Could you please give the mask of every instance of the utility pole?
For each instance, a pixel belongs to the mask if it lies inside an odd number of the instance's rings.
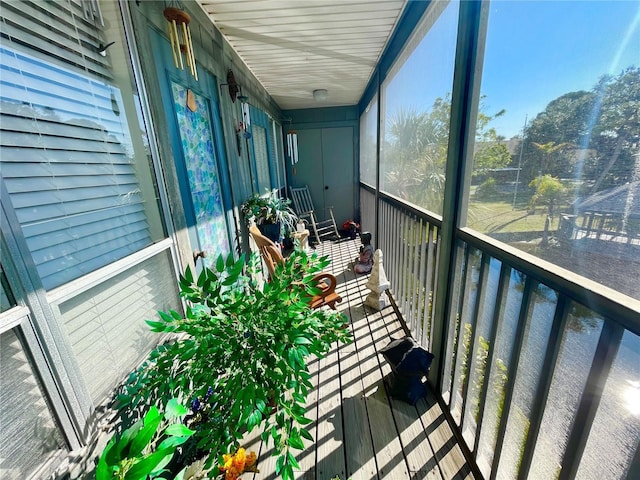
[[[523,128],[522,133],[522,138],[520,151],[519,156],[517,172],[513,200],[512,209],[515,209],[515,206],[518,189],[522,158],[523,154],[524,143],[526,131],[527,121],[527,114],[525,114],[525,119]]]

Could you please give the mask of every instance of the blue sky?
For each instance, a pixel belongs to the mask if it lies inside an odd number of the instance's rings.
[[[490,6],[483,76],[481,91],[486,97],[485,110],[488,115],[506,108],[506,114],[492,123],[499,133],[508,138],[521,132],[527,114],[529,121],[545,108],[550,101],[567,92],[579,90],[591,90],[599,78],[605,74],[618,74],[628,66],[640,66],[640,0],[580,1],[530,1],[494,0]],[[396,105],[428,110],[436,97],[451,91],[457,6],[450,5],[419,46],[405,66],[391,82],[387,91],[388,114],[392,113]]]

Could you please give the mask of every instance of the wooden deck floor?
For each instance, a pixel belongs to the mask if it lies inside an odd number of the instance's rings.
[[[368,275],[355,275],[352,269],[354,260],[358,255],[359,240],[355,241],[325,242],[318,246],[318,251],[332,259],[331,271],[338,277],[339,290],[343,300],[338,309],[350,318],[354,340],[353,344],[336,346],[324,358],[311,360],[310,367],[317,388],[308,396],[308,416],[316,421],[309,428],[316,441],[296,455],[302,470],[296,473],[296,478],[307,480],[329,480],[339,476],[340,480],[401,479],[470,479],[474,478],[435,398],[431,394],[414,407],[388,397],[382,378],[391,371],[378,350],[390,342],[390,337],[400,338],[405,334],[392,308],[388,307],[381,312],[374,312],[363,304],[369,291],[364,287]],[[271,456],[272,451],[255,438],[244,446],[259,453],[258,467],[261,473],[255,474],[254,480],[275,480],[275,457]]]

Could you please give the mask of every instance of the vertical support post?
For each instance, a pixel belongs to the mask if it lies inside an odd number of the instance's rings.
[[[505,395],[502,414],[499,420],[499,424],[491,470],[489,480],[495,480],[497,477],[498,468],[504,443],[504,439],[510,414],[516,383],[521,354],[526,337],[530,315],[532,314],[533,308],[532,302],[538,283],[527,276],[525,281],[524,290],[522,296],[519,316],[515,335],[513,348],[509,359],[508,376],[508,380],[505,391]]]
[[[445,186],[443,208],[443,220],[440,233],[437,285],[442,287],[435,299],[432,352],[435,356],[429,376],[429,382],[433,385],[441,385],[442,380],[446,340],[448,328],[447,321],[450,317],[450,309],[454,293],[451,288],[454,280],[454,273],[452,266],[456,264],[456,249],[454,248],[456,231],[466,214],[466,199],[470,181],[481,76],[484,47],[484,36],[488,15],[488,5],[479,1],[460,2],[456,53],[452,94],[451,119],[445,177]]]
[[[518,478],[524,480],[528,478],[530,469],[532,465],[535,448],[553,379],[553,376],[562,345],[564,333],[570,309],[570,303],[566,296],[560,295],[556,308],[555,314],[543,365],[539,384],[537,388],[536,395],[531,414],[529,416],[530,424],[522,457]]]
[[[380,180],[380,155],[381,149],[380,144],[381,130],[380,126],[382,105],[381,98],[381,91],[380,72],[377,67],[375,75],[377,87],[377,100],[378,106],[376,112],[377,112],[376,125],[376,169],[374,211],[375,220],[374,235],[374,246],[379,247],[379,227],[380,221],[379,202]]]
[[[465,416],[470,405],[473,388],[470,388],[476,380],[472,378],[477,365],[477,352],[480,334],[479,327],[480,317],[484,309],[485,297],[485,291],[487,287],[490,263],[490,256],[484,252],[481,257],[479,275],[476,291],[476,295],[471,316],[471,335],[470,342],[469,357],[467,361],[468,369],[463,388],[464,395],[461,416],[461,427],[464,432],[465,426]],[[476,388],[482,389],[481,385]],[[471,445],[472,449],[475,446]]]
[[[449,405],[451,412],[455,411],[457,407],[457,392],[460,380],[460,375],[455,375],[458,368],[458,359],[462,360],[464,353],[462,349],[464,336],[464,323],[463,313],[465,306],[466,293],[470,291],[472,280],[471,267],[471,247],[467,244],[463,251],[458,252],[460,256],[464,256],[464,272],[457,276],[460,280],[458,294],[458,298],[454,301],[457,303],[451,305],[451,317],[447,317],[447,321],[452,321],[452,319],[458,317],[455,321],[457,325],[455,344],[456,346],[452,362],[451,379],[451,398]],[[457,262],[459,257],[455,257]]]
[[[567,443],[559,477],[560,480],[570,480],[575,479],[595,416],[601,400],[605,384],[610,372],[617,354],[625,331],[622,326],[612,321],[606,320],[603,327],[587,380],[575,418],[574,424]]]
[[[424,348],[427,337],[426,328],[428,324],[428,300],[430,284],[426,277],[427,263],[427,248],[431,235],[431,226],[426,222],[420,221],[420,237],[419,252],[417,256],[420,260],[418,276],[418,281],[417,317],[419,326],[418,330],[419,336],[417,339]]]
[[[503,263],[501,267],[497,290],[496,301],[492,317],[493,317],[491,331],[489,341],[489,349],[487,355],[487,369],[485,373],[485,379],[479,402],[479,409],[473,453],[477,457],[482,428],[487,428],[484,423],[484,411],[488,394],[493,376],[496,363],[496,358],[494,358],[496,347],[496,341],[498,333],[501,329],[505,311],[511,271],[511,267]]]

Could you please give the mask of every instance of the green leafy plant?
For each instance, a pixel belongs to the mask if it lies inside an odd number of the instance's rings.
[[[492,177],[489,177],[477,187],[475,194],[476,198],[484,200],[494,198],[498,193],[496,180]]]
[[[172,398],[168,403],[164,415],[160,412],[156,406],[152,406],[144,417],[125,430],[119,435],[114,435],[108,443],[102,453],[96,468],[96,480],[141,480],[154,479],[166,472],[164,468],[171,460],[178,446],[183,444],[195,433],[180,422],[176,424],[176,420],[186,415],[189,411]]]
[[[535,208],[536,205],[541,204],[548,206],[548,216],[553,218],[554,214],[554,207],[564,200],[566,195],[567,190],[562,181],[547,174],[539,176],[530,182],[529,187],[534,188],[535,192],[530,201],[531,208]]]
[[[285,234],[295,229],[298,218],[290,207],[290,200],[280,197],[277,189],[268,190],[262,195],[255,193],[246,201],[242,204],[241,209],[242,213],[247,219],[254,218],[257,225],[270,224],[280,224]]]
[[[178,334],[177,338],[155,348],[145,363],[131,375],[120,399],[126,408],[137,408],[157,404],[170,397],[191,399],[191,412],[187,424],[196,432],[182,454],[195,459],[208,454],[207,468],[222,462],[223,455],[237,450],[244,435],[261,425],[263,441],[273,441],[277,455],[276,472],[286,480],[293,479],[293,471],[298,465],[292,450],[304,450],[304,439],[313,440],[305,426],[312,421],[305,416],[306,397],[312,386],[307,365],[307,357],[326,353],[334,341],[350,341],[341,313],[323,309],[310,310],[307,299],[319,291],[311,286],[314,275],[328,265],[328,259],[295,250],[276,270],[276,274],[261,288],[254,279],[260,257],[253,255],[244,274],[244,257],[238,260],[218,258],[214,269],[204,268],[196,280],[189,268],[180,279],[181,296],[188,302],[185,319],[178,312],[160,313],[160,319],[148,322],[154,332]]]

